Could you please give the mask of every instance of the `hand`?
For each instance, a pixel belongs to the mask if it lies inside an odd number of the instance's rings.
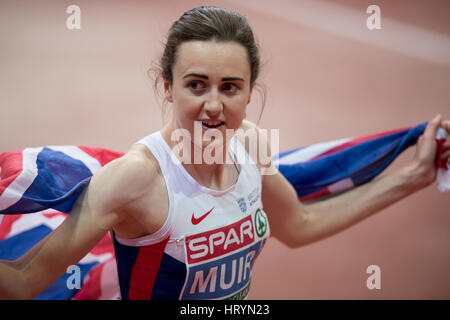
[[[422,188],[427,186],[434,182],[436,178],[437,172],[436,162],[437,150],[436,134],[439,127],[443,128],[450,137],[450,120],[442,120],[442,116],[439,114],[429,122],[422,136],[418,140],[416,150],[413,161],[411,164],[412,171],[414,173],[418,186]],[[447,162],[450,156],[450,138],[449,137],[443,142],[442,157],[442,161]]]

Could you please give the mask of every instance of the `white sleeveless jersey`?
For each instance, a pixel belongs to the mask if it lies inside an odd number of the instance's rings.
[[[150,235],[135,239],[123,239],[112,233],[117,260],[122,299],[244,299],[248,296],[252,268],[257,257],[270,233],[267,217],[262,208],[261,195],[261,176],[257,167],[235,135],[230,142],[230,149],[240,167],[239,177],[236,184],[223,191],[213,190],[201,185],[187,172],[158,131],[136,142],[147,146],[159,163],[167,187],[169,202],[168,216],[163,226],[156,232]]]

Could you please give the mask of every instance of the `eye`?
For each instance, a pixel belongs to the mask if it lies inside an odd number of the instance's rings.
[[[222,90],[227,93],[235,93],[240,89],[239,86],[233,83],[224,83],[222,86]]]
[[[198,94],[202,93],[206,88],[206,84],[202,81],[196,80],[192,80],[194,81],[190,81],[187,86],[193,93]]]

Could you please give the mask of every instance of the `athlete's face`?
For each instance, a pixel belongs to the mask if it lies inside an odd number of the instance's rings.
[[[167,100],[172,103],[174,119],[176,128],[187,129],[193,138],[194,132],[194,122],[202,131],[202,135],[209,130],[218,130],[226,138],[226,129],[237,130],[245,117],[247,105],[250,101],[251,91],[250,78],[251,72],[245,47],[236,42],[196,41],[189,41],[181,44],[178,49],[175,63],[172,70],[173,78],[172,86],[165,82],[165,92]]]

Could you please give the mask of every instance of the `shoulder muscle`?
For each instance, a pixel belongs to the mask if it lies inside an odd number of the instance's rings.
[[[273,167],[272,160],[272,151],[268,136],[267,130],[259,128],[256,124],[248,120],[244,120],[240,128],[241,130],[237,134],[240,141],[253,160],[257,165],[262,175],[269,175],[276,174],[277,170]]]
[[[159,174],[159,169],[149,155],[142,147],[134,146],[123,156],[110,162],[94,174],[88,187],[85,201],[94,211],[102,213],[109,213],[118,212],[129,203],[138,199],[146,193],[152,185],[152,183]]]

